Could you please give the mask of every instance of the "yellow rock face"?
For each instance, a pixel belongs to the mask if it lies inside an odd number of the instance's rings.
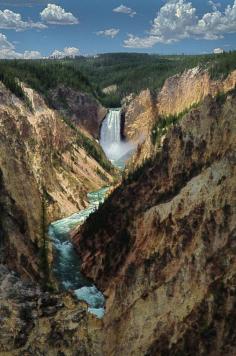
[[[149,131],[150,127],[150,122],[153,122],[155,118],[156,112],[155,104],[155,100],[151,94],[149,89],[142,91],[139,95],[135,97],[131,95],[131,96],[125,99],[123,105],[123,112],[125,116],[125,128],[124,133],[127,138],[132,141],[138,143],[143,141],[147,135]]]
[[[233,93],[221,102],[216,99],[207,98],[200,107],[189,112],[176,127],[170,128],[160,150],[153,158],[112,194],[106,203],[106,207],[84,225],[75,240],[83,262],[82,267],[84,272],[93,279],[108,298],[103,330],[104,334],[103,345],[104,355],[204,355],[208,353],[212,355],[232,354],[236,353],[234,339],[236,261],[234,240],[236,225],[235,199],[236,195],[235,177],[236,125],[236,97]],[[97,221],[101,221],[94,231],[93,227]]]
[[[35,277],[38,272],[38,249],[42,242],[42,201],[44,201],[46,209],[46,218],[44,229],[49,222],[69,215],[87,206],[87,192],[98,189],[111,180],[111,176],[77,144],[76,132],[66,125],[57,112],[49,109],[42,98],[30,88],[24,88],[32,104],[33,111],[29,110],[25,104],[13,95],[1,84],[0,89],[1,98],[0,105],[0,152],[1,210],[1,225],[5,242],[5,257],[8,265],[31,277]]]
[[[137,152],[131,160],[130,165],[130,169],[135,168],[152,155],[155,150],[151,143],[150,136],[151,129],[154,123],[162,116],[174,115],[181,113],[195,104],[202,102],[207,95],[215,96],[220,93],[225,93],[233,89],[236,84],[236,71],[231,72],[227,78],[223,81],[212,81],[207,71],[202,71],[197,67],[187,71],[182,74],[171,77],[166,80],[163,87],[155,99],[152,99],[152,105],[146,98],[150,96],[147,91],[141,92],[139,96],[133,98],[125,108],[125,112],[127,112],[127,137],[134,140],[139,137],[141,137]],[[137,106],[141,109],[138,113],[133,109]]]
[[[221,92],[226,92],[234,88],[236,83],[236,71],[232,72],[225,81],[214,81],[210,79],[208,72],[202,71],[197,67],[186,71],[181,75],[177,75],[166,80],[166,81],[162,89],[157,98],[157,102],[156,107],[159,115],[167,116],[171,114],[177,114],[182,112],[186,109],[192,106],[193,104],[201,102],[207,95],[215,96]]]

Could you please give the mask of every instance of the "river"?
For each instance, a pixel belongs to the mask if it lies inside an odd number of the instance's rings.
[[[110,187],[104,187],[97,191],[88,193],[88,197],[89,207],[66,218],[51,223],[48,230],[48,234],[53,244],[54,257],[53,266],[53,272],[56,279],[61,290],[71,290],[79,300],[85,301],[88,305],[88,311],[100,318],[104,317],[105,309],[105,299],[103,295],[86,277],[81,274],[80,269],[81,264],[80,259],[73,246],[70,240],[70,231],[77,226],[84,223],[88,216],[96,210],[102,204]],[[121,168],[125,166],[121,156],[125,155],[130,147],[121,141],[120,125],[121,115],[120,109],[111,109],[103,122],[101,130],[101,138],[100,142],[107,156],[113,164]]]

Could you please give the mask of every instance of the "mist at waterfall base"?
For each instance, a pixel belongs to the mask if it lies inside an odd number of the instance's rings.
[[[100,143],[106,155],[111,162],[115,165],[121,166],[123,169],[125,162],[130,156],[136,147],[133,143],[127,142],[121,140],[121,109],[110,109],[107,115],[102,124],[100,139]]]
[[[101,292],[80,272],[81,265],[81,261],[70,240],[70,233],[72,229],[81,224],[83,224],[90,214],[94,212],[104,200],[109,187],[105,187],[97,191],[88,193],[88,198],[89,204],[88,208],[83,210],[68,217],[51,223],[48,230],[48,234],[53,244],[54,257],[53,260],[53,272],[56,279],[61,290],[68,290],[72,291],[78,300],[88,303],[88,311],[100,318],[104,317],[105,309],[105,298]],[[134,148],[134,145],[121,141],[121,109],[111,109],[103,122],[101,130],[101,138],[100,142],[105,152],[112,163],[120,168],[124,167],[125,162]]]

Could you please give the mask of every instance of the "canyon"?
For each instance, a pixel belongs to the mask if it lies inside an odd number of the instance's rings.
[[[103,347],[104,355],[203,355],[207,353],[213,355],[234,354],[235,350],[235,261],[235,141],[236,97],[234,91],[221,101],[207,97],[199,107],[191,110],[179,123],[168,131],[161,148],[152,159],[135,171],[116,189],[95,214],[91,215],[81,229],[73,238],[82,259],[82,271],[90,278],[96,282],[98,287],[107,297],[103,328],[104,332]]]
[[[81,143],[81,135],[65,123],[57,112],[49,108],[40,95],[28,87],[24,88],[32,104],[31,110],[1,84],[0,91],[0,125],[1,129],[0,138],[1,144],[0,149],[1,213],[1,228],[4,239],[2,248],[5,252],[4,259],[9,266],[33,279],[40,274],[39,262],[39,252],[42,245],[42,236],[47,224],[54,220],[71,214],[87,206],[87,192],[95,190],[112,181],[112,176],[96,160],[89,156]],[[42,222],[42,207],[44,203],[46,211],[45,223]],[[98,151],[100,150],[98,144],[94,141]],[[104,160],[106,155],[101,153]]]
[[[65,356],[88,355],[95,356],[138,355],[154,356],[191,355],[233,355],[236,351],[235,319],[236,281],[235,235],[236,231],[235,141],[236,133],[236,71],[231,72],[224,80],[212,80],[207,70],[197,67],[167,79],[159,93],[154,93],[149,89],[124,97],[121,108],[109,111],[93,96],[62,85],[50,91],[50,105],[42,95],[21,82],[27,101],[18,98],[8,89],[0,83],[0,318],[0,355],[33,355]],[[104,314],[91,313],[91,306],[76,288],[77,273],[83,284],[105,297]],[[74,259],[65,274],[61,263],[67,261],[72,250]],[[160,130],[158,125],[169,116],[176,121],[165,121],[165,127]],[[122,161],[129,159],[125,168]],[[63,281],[67,288],[60,288]],[[108,158],[118,167],[113,167]]]

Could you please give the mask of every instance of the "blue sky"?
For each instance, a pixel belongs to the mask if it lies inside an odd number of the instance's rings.
[[[216,48],[221,48],[225,50],[236,49],[236,0],[140,0],[54,0],[49,1],[41,0],[0,0],[0,58],[35,58],[52,54],[92,54],[108,52],[144,52],[165,54],[184,53],[210,53]]]

